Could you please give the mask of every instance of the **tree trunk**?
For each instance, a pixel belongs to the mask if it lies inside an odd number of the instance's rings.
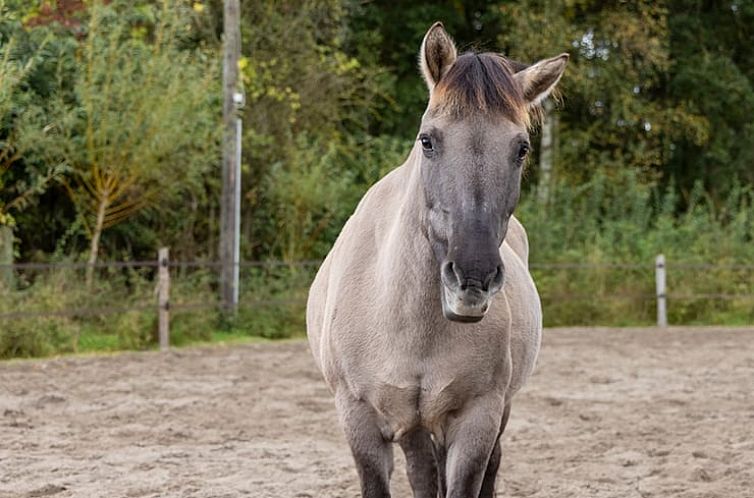
[[[540,150],[540,162],[539,181],[537,191],[538,203],[544,208],[548,203],[552,183],[552,176],[554,145],[554,137],[557,117],[553,111],[554,105],[550,99],[546,99],[543,104],[543,113],[542,134]]]
[[[13,230],[10,226],[4,225],[0,225],[0,265],[12,265],[14,257],[13,244],[14,241]],[[0,284],[9,289],[13,289],[15,282],[14,273],[12,268],[8,266],[6,267],[0,267]]]
[[[106,191],[102,196],[99,203],[95,224],[90,243],[90,250],[86,272],[86,287],[90,289],[93,282],[94,270],[95,270],[94,266],[97,262],[100,240],[103,229],[105,215],[107,207],[107,200],[108,194]]]

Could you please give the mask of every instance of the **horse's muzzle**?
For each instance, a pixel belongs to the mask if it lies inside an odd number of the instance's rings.
[[[455,292],[443,284],[442,307],[444,317],[449,320],[458,322],[469,323],[478,322],[485,316],[489,306],[489,299],[485,296],[478,296],[467,291]]]
[[[442,288],[442,307],[445,318],[452,321],[471,323],[480,321],[485,316],[489,309],[493,295],[501,289],[503,281],[503,272],[502,265],[495,265],[494,270],[490,272],[481,279],[465,278],[463,272],[451,262],[446,261],[442,266],[441,276]]]

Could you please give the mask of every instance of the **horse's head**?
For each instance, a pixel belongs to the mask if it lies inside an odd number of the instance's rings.
[[[504,269],[499,250],[506,233],[509,220],[519,199],[522,169],[530,147],[528,128],[532,109],[550,93],[562,75],[568,58],[565,54],[527,66],[515,63],[495,53],[465,53],[459,56],[452,40],[440,23],[435,23],[426,34],[420,50],[420,66],[430,92],[429,104],[422,120],[417,147],[421,148],[421,174],[426,203],[426,229],[440,268],[443,311],[446,319],[465,322],[480,321],[486,313],[492,297],[503,285]]]

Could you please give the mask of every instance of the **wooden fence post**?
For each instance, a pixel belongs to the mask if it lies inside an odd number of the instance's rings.
[[[169,335],[170,303],[169,299],[170,287],[169,252],[169,248],[160,248],[158,252],[158,311],[159,339],[160,351],[166,351],[169,347]]]
[[[667,327],[668,323],[667,319],[666,286],[666,265],[664,255],[661,254],[656,256],[655,267],[656,293],[657,303],[657,327]]]
[[[14,249],[13,244],[14,240],[13,229],[7,225],[0,225],[0,265],[6,265],[0,269],[0,286],[5,285],[9,289],[14,289],[14,279],[15,281],[13,267],[9,265],[13,264]]]

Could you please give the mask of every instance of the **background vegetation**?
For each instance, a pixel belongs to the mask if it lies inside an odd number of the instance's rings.
[[[416,51],[429,24],[441,19],[462,48],[498,50],[526,63],[567,50],[571,55],[556,113],[554,171],[545,199],[534,195],[542,185],[537,154],[530,161],[519,215],[528,229],[534,263],[639,263],[647,269],[536,268],[535,275],[544,298],[547,325],[652,323],[653,257],[663,251],[670,261],[669,287],[676,295],[721,294],[725,299],[676,299],[670,306],[671,323],[754,323],[754,300],[730,296],[754,293],[752,270],[672,267],[673,262],[754,264],[754,119],[754,2],[683,0],[604,2],[589,0],[433,1],[261,0],[242,3],[244,111],[242,254],[244,260],[317,260],[324,256],[363,192],[385,173],[402,162],[412,144],[426,100],[426,91],[416,69]],[[216,260],[219,208],[220,57],[222,33],[222,1],[167,0],[0,0],[0,259],[28,262],[154,259],[158,246],[170,246],[173,260]],[[152,270],[83,272],[71,270],[13,272],[0,268],[0,312],[153,303]],[[244,301],[283,299],[289,304],[245,308],[234,323],[221,323],[213,313],[187,310],[177,313],[174,335],[179,342],[237,334],[282,337],[303,332],[302,299],[314,268],[294,266],[247,270],[243,276]],[[154,343],[155,316],[145,310],[113,315],[4,320],[0,325],[0,356],[45,354],[57,351],[148,347]],[[178,303],[214,300],[216,280],[212,271],[179,271],[174,285]]]

